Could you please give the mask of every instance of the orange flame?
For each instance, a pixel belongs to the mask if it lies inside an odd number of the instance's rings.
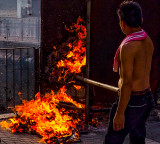
[[[49,140],[54,137],[58,139],[64,136],[68,136],[72,134],[72,128],[77,129],[76,127],[77,123],[78,125],[79,119],[74,119],[74,122],[72,117],[68,115],[68,112],[65,112],[65,109],[58,109],[58,105],[60,101],[73,103],[76,107],[80,108],[84,108],[84,105],[76,102],[72,100],[70,96],[67,96],[65,87],[62,87],[56,94],[52,91],[51,93],[47,93],[41,100],[40,93],[36,94],[35,100],[27,101],[23,100],[23,105],[16,106],[15,110],[19,113],[20,113],[20,117],[15,117],[10,119],[11,123],[7,123],[6,121],[1,122],[1,127],[10,128],[11,128],[11,132],[30,132],[28,133],[34,132],[34,131],[42,136],[41,142],[42,141]]]
[[[81,86],[76,85],[72,85],[78,90],[82,89],[81,88]]]
[[[21,95],[22,93],[23,92],[18,92],[18,95]]]
[[[81,24],[82,21],[83,23],[83,21],[80,16],[77,21],[77,23],[72,26],[69,27],[71,28],[65,28],[70,32],[76,32],[77,34],[77,38],[72,43],[68,43],[67,47],[70,49],[70,50],[66,56],[66,59],[64,60],[60,60],[57,65],[57,67],[63,67],[69,69],[67,70],[65,76],[68,73],[80,73],[81,71],[81,67],[86,65],[86,36],[87,34],[86,27]]]

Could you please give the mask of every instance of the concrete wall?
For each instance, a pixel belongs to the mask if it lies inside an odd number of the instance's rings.
[[[17,15],[17,0],[0,0],[0,17],[16,17]]]
[[[17,0],[0,0],[0,9],[3,10],[16,10],[17,8]]]
[[[41,19],[38,17],[28,17],[26,18],[19,19],[17,18],[0,18],[1,21],[0,26],[0,41],[10,41],[21,42],[36,43],[40,43],[41,27],[40,29]]]
[[[23,17],[38,16],[40,15],[40,10],[41,0],[29,0],[29,2],[28,4],[28,0],[0,0],[0,17],[16,17],[21,18]]]

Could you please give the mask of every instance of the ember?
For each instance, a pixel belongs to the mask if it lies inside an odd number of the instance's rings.
[[[64,85],[58,92],[51,91],[50,93],[46,93],[43,97],[38,92],[34,99],[30,101],[22,100],[23,105],[16,106],[14,110],[17,112],[17,116],[10,119],[11,122],[9,123],[5,121],[1,122],[1,127],[10,128],[12,133],[18,132],[23,133],[21,132],[34,133],[38,134],[42,137],[41,141],[49,144],[54,143],[61,143],[70,142],[74,140],[72,139],[79,140],[79,132],[77,127],[84,118],[84,111],[72,110],[64,108],[61,104],[61,102],[68,103],[75,107],[79,109],[84,109],[85,107],[84,105],[75,101],[69,96],[66,93],[66,89]],[[86,28],[82,24],[83,20],[79,17],[76,24],[72,24],[74,25],[69,28],[65,28],[70,32],[76,32],[76,39],[71,43],[69,42],[64,46],[68,48],[68,53],[63,55],[63,60],[58,61],[57,65],[57,69],[62,69],[58,71],[60,74],[58,79],[65,79],[65,76],[72,73],[75,74],[81,72],[81,67],[86,64]],[[73,85],[77,90],[82,87],[75,84]],[[55,70],[51,74],[56,75]],[[56,50],[56,48],[54,45],[53,49]],[[18,93],[21,95],[21,92]]]

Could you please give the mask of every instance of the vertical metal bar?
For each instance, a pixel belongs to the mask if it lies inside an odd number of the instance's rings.
[[[40,29],[41,31],[40,24],[40,17],[38,15],[38,42],[40,42]]]
[[[20,49],[20,91],[22,94],[22,57],[23,59],[22,54],[22,49]]]
[[[44,43],[44,33],[45,29],[44,31],[45,19],[44,21],[45,17],[45,11],[47,7],[46,8],[47,4],[46,5],[47,1],[43,0],[41,0],[41,33],[40,48],[40,92],[41,96],[44,90],[43,85],[43,81],[44,69],[43,71],[44,68],[43,67],[44,65],[42,61],[44,50],[44,45],[43,47]],[[43,31],[43,35],[42,33]]]
[[[90,74],[89,76],[90,72],[89,74],[90,66],[90,24],[91,8],[91,0],[88,0],[87,5],[87,39],[86,54],[86,67],[87,67],[86,71],[86,75],[89,79]],[[85,129],[88,130],[89,116],[90,109],[89,100],[89,86],[90,85],[86,84],[85,93]]]
[[[35,95],[38,91],[39,93],[39,85],[40,87],[39,82],[39,48],[34,48],[34,73],[35,77],[34,82],[35,80],[34,85],[34,93]]]
[[[21,39],[23,42],[23,18],[21,18]]]
[[[29,100],[29,49],[27,47],[27,100]]]
[[[6,48],[6,90],[5,88],[6,92],[6,109],[8,106],[8,101],[7,103],[8,99],[8,50]]]
[[[13,96],[14,108],[15,106],[15,49],[13,49]]]
[[[37,40],[39,43],[39,17],[37,17],[36,20],[36,25],[37,29],[35,30],[37,30],[36,35]]]

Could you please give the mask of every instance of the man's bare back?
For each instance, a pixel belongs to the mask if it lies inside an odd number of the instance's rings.
[[[149,80],[150,82],[149,76],[150,78],[150,73],[152,57],[154,48],[153,45],[152,40],[151,40],[148,35],[147,38],[145,40],[139,41],[131,41],[126,44],[126,48],[127,46],[129,50],[130,48],[130,57],[133,57],[134,61],[133,65],[132,82],[132,91],[140,91],[145,89],[149,87],[150,87]],[[121,88],[122,84],[122,71],[120,66],[119,71],[120,78],[118,83],[118,87]],[[121,53],[120,55],[120,63],[121,61]],[[127,53],[126,54],[127,56]]]

